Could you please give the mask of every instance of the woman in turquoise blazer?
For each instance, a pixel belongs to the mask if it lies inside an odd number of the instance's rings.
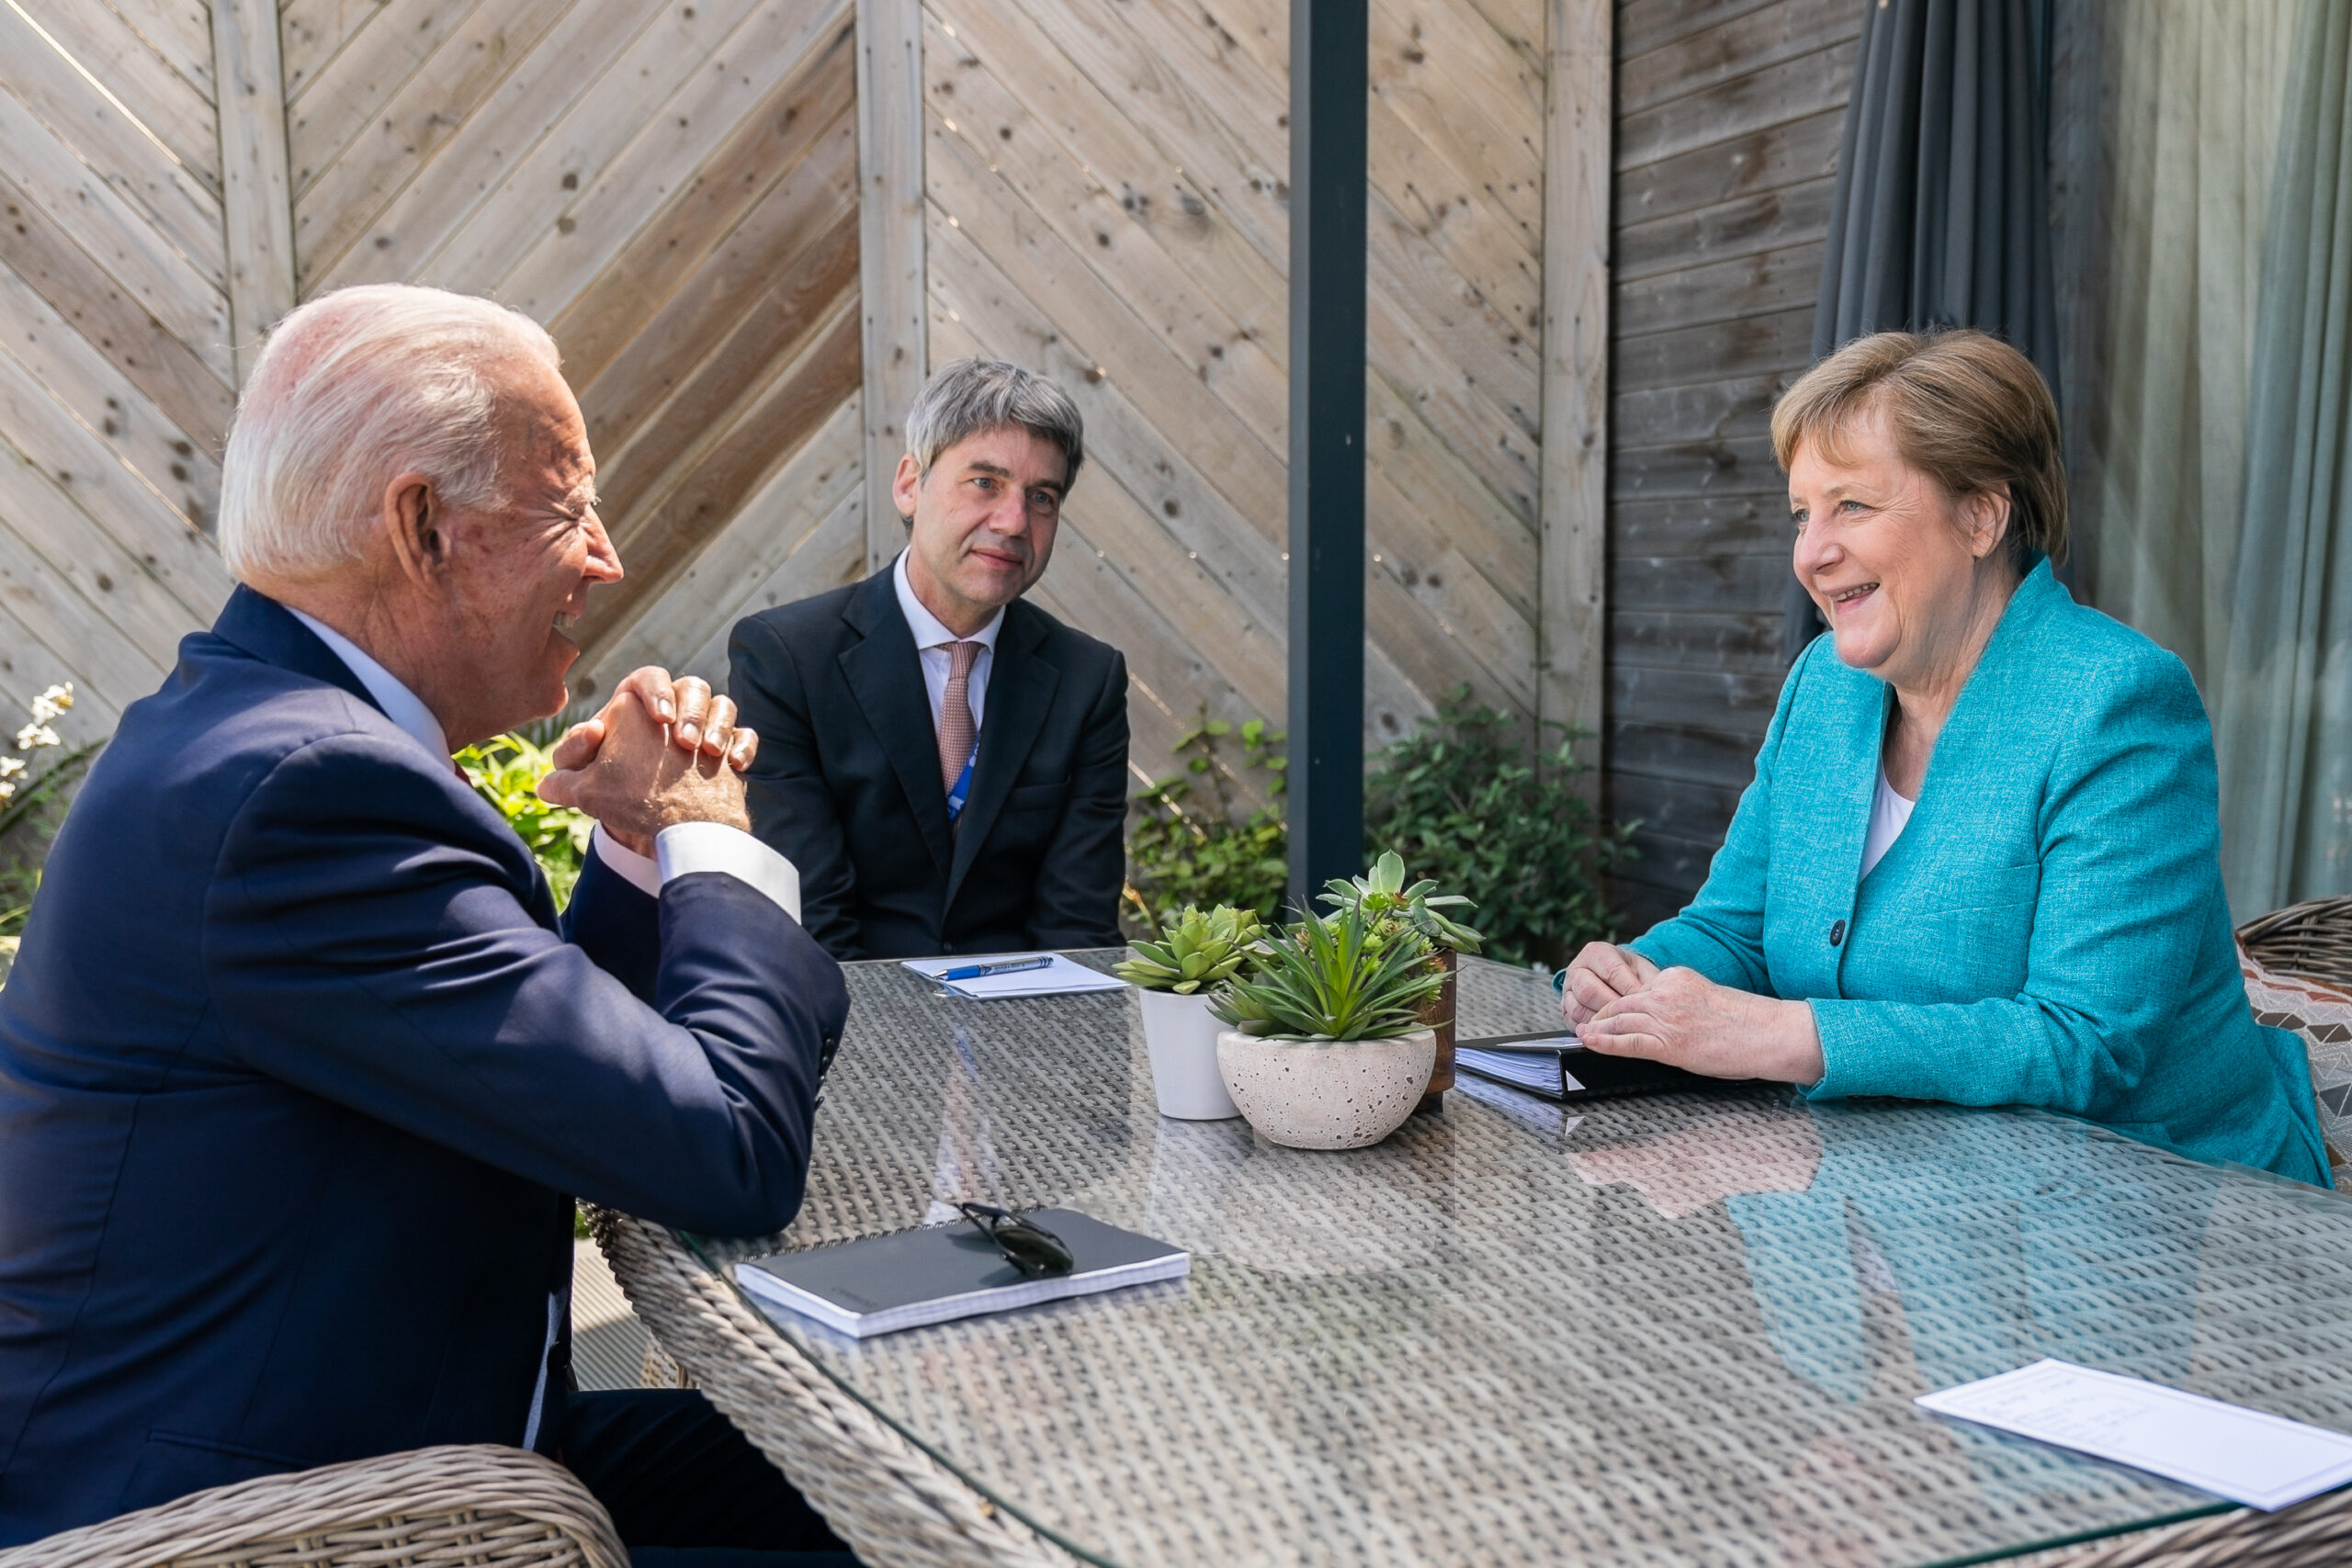
[[[2236,1162],[2330,1186],[2304,1053],[2294,1036],[2256,1025],[2244,992],[2219,868],[2216,774],[2207,716],[2184,665],[2140,634],[2074,601],[2043,558],[2065,547],[2055,410],[2030,362],[1983,333],[1860,339],[1808,373],[1775,410],[1774,431],[1799,527],[1795,568],[1830,625],[1792,667],[1725,842],[1694,903],[1623,949],[1594,943],[1569,967],[1563,1008],[1589,1048],[1663,1059],[1713,1076],[1795,1081],[1814,1099],[1879,1095],[2061,1111],[2202,1160]]]

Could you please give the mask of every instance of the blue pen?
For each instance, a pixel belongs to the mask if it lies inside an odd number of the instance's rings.
[[[937,978],[943,981],[964,980],[1050,967],[1053,961],[1051,954],[992,964],[979,964],[951,969],[941,974]]]

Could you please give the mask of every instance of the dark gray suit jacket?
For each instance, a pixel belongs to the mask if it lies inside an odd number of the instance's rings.
[[[935,734],[916,648],[887,568],[862,582],[744,618],[730,637],[730,694],[762,742],[747,783],[753,831],[798,867],[806,929],[839,960],[1115,945],[1129,737],[1124,656],[1022,600],[1007,606],[989,681],[972,792],[959,825],[951,829],[941,784]]]

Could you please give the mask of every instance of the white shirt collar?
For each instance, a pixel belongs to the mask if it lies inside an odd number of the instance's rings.
[[[989,621],[968,637],[959,638],[923,606],[912,589],[907,573],[907,552],[903,549],[893,567],[894,584],[899,603],[919,650],[949,644],[960,640],[975,641],[992,650],[1003,620],[1001,606]]]
[[[290,613],[321,639],[356,676],[385,714],[397,727],[426,747],[439,760],[446,761],[451,755],[443,728],[429,708],[379,663],[345,636],[308,613],[287,606]]]

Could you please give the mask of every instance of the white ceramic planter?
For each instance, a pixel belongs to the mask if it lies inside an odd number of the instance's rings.
[[[1159,1110],[1164,1117],[1199,1121],[1229,1119],[1241,1114],[1226,1088],[1218,1065],[1217,1037],[1222,1026],[1209,1012],[1206,995],[1137,988],[1137,996]]]
[[[1350,1149],[1376,1144],[1403,1123],[1419,1103],[1430,1081],[1438,1045],[1434,1031],[1424,1031],[1386,1040],[1337,1043],[1268,1040],[1228,1031],[1216,1037],[1216,1055],[1226,1089],[1253,1128],[1274,1143],[1299,1148]]]

